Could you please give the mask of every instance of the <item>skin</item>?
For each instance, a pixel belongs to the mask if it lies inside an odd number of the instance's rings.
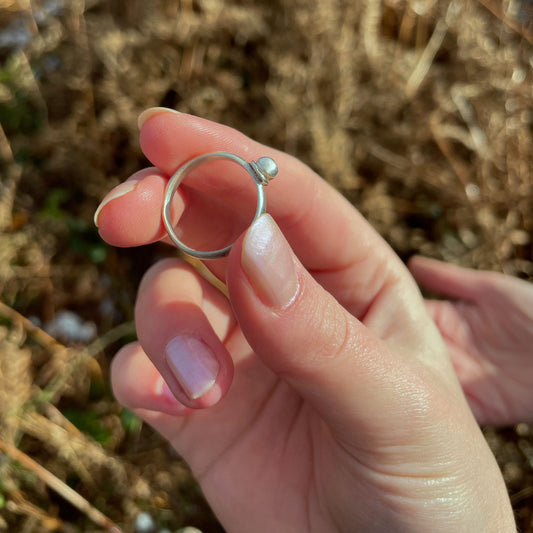
[[[533,421],[531,384],[533,377],[533,285],[524,281],[492,272],[475,271],[416,256],[409,262],[409,268],[419,284],[449,299],[442,301],[427,301],[427,308],[438,327],[447,345],[452,362],[470,406],[480,424],[507,425]]]
[[[268,278],[250,267],[253,239],[273,223],[265,219],[245,232],[256,202],[253,184],[240,179],[236,169],[220,161],[198,169],[185,180],[174,200],[173,213],[189,245],[213,250],[237,239],[229,257],[205,263],[214,275],[228,282],[229,300],[184,262],[174,258],[161,261],[148,270],[140,286],[135,310],[139,342],[124,347],[113,361],[112,378],[116,398],[161,432],[189,464],[219,520],[231,532],[295,531],[496,532],[516,531],[502,476],[472,414],[461,385],[480,419],[505,422],[526,410],[495,410],[488,398],[499,369],[512,381],[514,373],[505,371],[504,354],[520,345],[519,334],[490,338],[483,334],[483,319],[493,329],[498,316],[480,290],[470,295],[466,304],[425,303],[411,274],[382,239],[350,204],[301,162],[252,141],[235,130],[195,117],[157,109],[142,117],[140,140],[145,155],[157,168],[143,170],[105,198],[97,219],[101,237],[115,246],[137,246],[165,238],[160,212],[166,179],[182,163],[198,155],[221,150],[233,152],[248,160],[270,155],[278,164],[280,173],[267,189],[268,210],[282,232],[267,242],[258,263],[277,280],[267,292]],[[213,351],[220,367],[215,384],[199,398],[190,399],[175,379],[163,354],[168,341],[180,334],[194,335]],[[444,293],[453,277],[459,296],[461,283],[471,286],[473,272],[453,269],[418,258],[409,267],[422,284]],[[511,297],[506,314],[523,313],[517,320],[531,339],[526,307],[515,308]],[[527,354],[518,350],[514,365]]]

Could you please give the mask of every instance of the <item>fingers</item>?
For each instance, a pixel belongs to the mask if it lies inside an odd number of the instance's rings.
[[[94,220],[103,239],[115,246],[126,247],[139,246],[158,241],[167,237],[161,214],[166,186],[168,182],[167,176],[157,169],[149,168],[136,173],[127,180],[110,191],[103,199],[95,213]],[[180,186],[172,200],[172,218],[176,225],[176,233],[184,238],[186,244],[200,250],[206,250],[222,248],[233,242],[245,229],[253,217],[255,206],[243,204],[239,211],[228,209],[228,206],[215,197],[193,190],[186,186]]]
[[[211,406],[218,402],[227,391],[232,380],[233,368],[232,361],[223,343],[230,334],[235,324],[226,299],[220,292],[199,276],[191,267],[177,260],[166,260],[159,263],[146,274],[140,287],[135,310],[136,325],[140,344],[157,369],[172,392],[182,404],[195,408]]]
[[[409,260],[408,267],[415,279],[420,285],[428,290],[438,293],[444,296],[466,300],[470,299],[474,299],[479,295],[480,281],[482,282],[484,273],[469,269],[463,268],[447,263],[432,259],[419,256],[414,256]]]
[[[115,397],[119,403],[135,413],[149,424],[172,444],[176,445],[183,426],[187,423],[188,415],[192,414],[193,410],[178,402],[155,367],[137,342],[124,346],[114,357],[111,367],[111,383]]]
[[[247,160],[255,160],[263,156],[272,157],[278,164],[280,174],[267,186],[268,210],[279,223],[287,237],[306,266],[311,269],[338,268],[346,265],[351,260],[350,241],[357,231],[350,229],[350,221],[354,219],[354,210],[341,196],[305,165],[294,158],[253,141],[234,129],[193,116],[159,111],[150,115],[142,121],[140,141],[144,153],[156,166],[169,175],[185,162],[201,154],[219,151],[233,152]],[[184,182],[191,188],[217,198],[238,213],[244,205],[256,205],[255,189],[250,179],[242,180],[243,170],[237,165],[222,160],[199,166]],[[362,241],[369,236],[362,235]]]
[[[113,360],[111,367],[111,381],[115,397],[122,405],[132,410],[142,408],[173,415],[184,415],[192,411],[177,401],[177,400],[164,381],[161,375],[142,349],[138,342],[125,345],[117,354]]]
[[[278,162],[279,174],[267,189],[269,210],[280,223],[296,246],[298,254],[309,268],[336,268],[344,265],[344,257],[347,250],[345,236],[348,226],[343,215],[352,212],[351,206],[335,191],[306,166],[292,157],[254,142],[235,130],[194,116],[159,110],[156,114],[146,115],[141,127],[140,142],[146,156],[165,174],[169,176],[185,162],[201,154],[219,151],[233,152],[250,161],[269,154]],[[223,203],[229,212],[250,222],[256,203],[256,191],[251,179],[239,165],[225,161],[217,161],[202,165],[188,175],[184,183],[183,190],[187,196],[188,209],[196,196],[202,194]],[[119,207],[116,199],[100,209],[98,219],[100,230],[104,237],[110,209]],[[208,222],[214,218],[210,209],[199,208],[199,215],[195,219],[197,228],[203,228],[201,221]],[[162,207],[164,183],[154,184],[153,197],[158,200],[158,209]],[[334,237],[337,244],[335,254],[328,254],[327,248],[323,253],[318,243],[328,247]],[[122,209],[121,215],[126,219],[136,217],[136,213]],[[225,219],[220,221],[218,231],[229,221]],[[156,213],[158,225],[161,213]],[[117,216],[112,222],[119,225]],[[139,238],[136,244],[144,244]],[[190,238],[189,231],[183,231]],[[294,240],[290,235],[294,230]],[[188,230],[196,225],[190,224]],[[247,212],[242,212],[246,205]]]
[[[391,415],[401,420],[408,413],[413,413],[413,405],[426,400],[427,388],[432,378],[425,380],[424,369],[413,356],[402,358],[401,353],[392,354],[387,344],[377,338],[359,321],[351,315],[307,273],[292,251],[270,216],[264,215],[257,220],[232,250],[228,267],[228,286],[233,307],[244,334],[254,351],[271,370],[287,382],[315,407],[336,431],[343,434],[347,428],[357,428],[363,434],[385,435]]]
[[[500,309],[505,305],[515,305],[529,310],[533,299],[533,291],[531,283],[514,277],[491,271],[480,271],[461,267],[433,259],[417,256],[413,256],[408,263],[409,269],[418,283],[423,287],[444,296],[461,300],[481,301],[492,304]]]
[[[104,197],[94,216],[95,225],[99,227],[102,238],[114,246],[126,247],[142,245],[157,241],[166,235],[161,216],[161,209],[167,178],[162,172],[154,168],[148,168],[133,174],[130,178],[113,189]],[[172,206],[173,216],[177,221],[184,208],[183,191],[179,191],[174,197]]]
[[[278,162],[279,174],[267,188],[268,210],[279,224],[298,257],[319,283],[335,296],[340,303],[354,315],[369,322],[379,322],[383,315],[378,313],[365,317],[378,300],[388,305],[390,320],[415,323],[421,318],[422,306],[406,308],[406,304],[417,290],[402,263],[357,211],[338,193],[306,166],[292,157],[254,142],[235,130],[197,117],[158,109],[142,117],[140,141],[146,156],[168,176],[183,163],[198,155],[216,151],[230,151],[248,160],[271,156]],[[255,207],[255,189],[249,178],[242,181],[242,168],[222,160],[199,166],[186,180],[182,193],[187,207],[197,205],[196,213],[188,215],[186,209],[182,229],[185,237],[217,249],[245,228],[250,219],[242,211],[242,206]],[[122,226],[130,227],[132,222],[122,222],[122,218],[136,217],[133,212],[118,208],[119,198],[108,203],[100,212],[100,231],[105,238],[107,230],[118,238]],[[208,267],[221,279],[225,279],[225,261],[208,262]],[[112,219],[117,228],[113,231],[105,229],[111,210],[116,211]],[[151,184],[161,189],[154,191],[154,198],[162,198],[164,183]],[[153,212],[158,221],[149,223],[159,227],[161,202]],[[222,203],[231,215],[219,219]],[[399,285],[408,288],[407,293],[388,290]],[[381,328],[387,328],[389,324],[376,324]],[[151,231],[150,236],[160,235]]]

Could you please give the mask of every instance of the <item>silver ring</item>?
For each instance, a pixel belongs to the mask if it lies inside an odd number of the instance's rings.
[[[234,244],[221,249],[210,251],[199,251],[188,246],[179,239],[174,230],[171,218],[171,205],[172,199],[179,186],[190,171],[202,164],[213,160],[226,159],[237,163],[247,171],[254,181],[257,192],[257,206],[253,221],[266,212],[266,199],[263,187],[278,173],[278,167],[274,160],[269,157],[263,157],[249,163],[237,155],[226,152],[215,152],[196,157],[190,160],[177,169],[170,179],[166,189],[162,214],[167,233],[176,246],[186,254],[201,259],[213,259],[227,256]]]

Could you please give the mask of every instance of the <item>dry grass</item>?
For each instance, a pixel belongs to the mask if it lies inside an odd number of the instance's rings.
[[[23,452],[128,531],[139,510],[149,510],[172,529],[193,523],[208,533],[220,529],[206,511],[185,467],[148,428],[142,426],[113,402],[107,383],[110,357],[117,346],[128,338],[135,288],[144,268],[164,251],[156,246],[141,250],[113,250],[101,244],[92,225],[92,214],[105,191],[145,164],[138,147],[136,117],[147,106],[164,105],[232,125],[263,142],[294,154],[312,166],[351,200],[404,258],[415,252],[533,280],[533,177],[532,4],[501,0],[294,0],[82,1],[58,2],[59,10],[45,13],[51,2],[0,0],[0,36],[18,27],[28,41],[18,49],[0,46],[0,189],[0,397],[0,441],[11,460],[0,460],[0,531],[101,531],[86,506],[81,512],[54,493],[43,477],[13,453]],[[533,531],[533,432],[528,425],[485,433],[502,466],[522,531]],[[96,323],[103,338],[87,349],[59,344],[23,318],[35,315],[44,323],[65,307]]]

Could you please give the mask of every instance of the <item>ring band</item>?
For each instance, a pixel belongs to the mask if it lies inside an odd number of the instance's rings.
[[[245,169],[255,182],[257,193],[257,208],[252,222],[266,212],[266,201],[264,187],[267,183],[278,174],[278,167],[274,160],[269,157],[262,157],[255,161],[248,162],[235,154],[224,152],[215,152],[193,158],[179,167],[169,180],[165,194],[162,214],[167,233],[176,246],[186,254],[201,259],[213,259],[227,256],[233,244],[217,250],[209,251],[199,251],[188,246],[179,239],[174,230],[171,218],[171,207],[172,199],[179,186],[190,171],[202,164],[210,161],[224,159],[235,162]]]

